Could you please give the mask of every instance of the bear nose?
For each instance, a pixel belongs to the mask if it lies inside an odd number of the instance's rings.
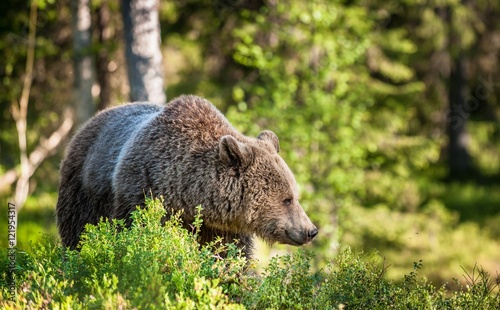
[[[316,227],[313,229],[308,231],[308,239],[311,240],[318,234],[318,230]]]

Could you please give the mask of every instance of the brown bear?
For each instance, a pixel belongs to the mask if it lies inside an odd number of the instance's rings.
[[[180,96],[164,106],[148,103],[132,103],[108,109],[99,113],[83,126],[71,141],[65,158],[62,163],[59,195],[56,209],[57,223],[63,245],[75,248],[86,223],[96,224],[101,217],[108,218],[129,219],[130,213],[138,206],[143,206],[146,195],[163,196],[166,210],[183,210],[182,219],[188,225],[192,222],[196,213],[195,207],[201,204],[203,224],[200,233],[201,242],[206,243],[220,236],[224,242],[238,241],[238,246],[250,258],[252,249],[252,236],[256,234],[271,243],[276,242],[298,246],[308,243],[315,237],[318,231],[299,204],[296,184],[293,174],[279,155],[279,140],[272,131],[263,131],[256,139],[241,135],[209,101],[195,96]]]

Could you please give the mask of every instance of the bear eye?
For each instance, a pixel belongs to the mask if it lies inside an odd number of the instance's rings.
[[[289,206],[292,204],[292,199],[288,198],[288,199],[283,200],[283,204],[288,207]]]

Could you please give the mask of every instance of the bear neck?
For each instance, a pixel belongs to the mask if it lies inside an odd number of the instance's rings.
[[[242,206],[245,189],[245,182],[243,182],[243,175],[238,175],[222,164],[219,159],[218,153],[211,148],[209,151],[198,153],[197,152],[190,154],[187,158],[192,164],[187,165],[189,171],[185,175],[189,175],[188,186],[185,190],[189,191],[188,197],[194,197],[190,203],[196,205],[202,205],[203,211],[202,210],[204,224],[209,227],[218,230],[228,231],[234,233],[238,233],[244,230],[240,218],[243,213]],[[191,214],[194,220],[195,214]]]

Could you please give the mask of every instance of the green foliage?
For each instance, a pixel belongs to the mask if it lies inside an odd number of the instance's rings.
[[[196,241],[196,236],[181,228],[179,215],[172,216],[163,226],[161,223],[166,211],[161,200],[148,200],[148,209],[139,209],[132,214],[133,223],[129,228],[125,227],[123,221],[103,221],[96,226],[88,225],[84,234],[78,252],[65,249],[49,240],[33,245],[32,254],[26,257],[26,261],[19,262],[18,283],[22,283],[23,290],[18,292],[18,306],[22,308],[29,306],[37,308],[48,302],[52,305],[92,308],[111,307],[118,305],[129,307],[161,308],[166,304],[196,305],[200,303],[204,305],[230,305],[226,297],[220,292],[219,281],[229,288],[229,281],[237,281],[237,275],[244,270],[245,260],[239,257],[239,251],[228,251],[227,259],[221,260],[214,253],[228,248],[224,245],[215,249],[215,242],[201,249]],[[213,281],[204,279],[218,279]]]
[[[312,254],[309,252],[298,251],[294,256],[273,257],[269,265],[265,268],[257,288],[252,294],[246,296],[243,302],[248,308],[255,309],[309,309],[316,308],[318,304],[314,297],[320,280],[320,275],[317,273],[311,273],[311,264]]]
[[[215,243],[202,247],[196,242],[196,235],[182,228],[177,214],[164,222],[165,211],[161,199],[147,201],[147,207],[133,212],[133,223],[128,229],[121,221],[104,221],[95,226],[88,225],[78,252],[63,248],[49,239],[34,244],[31,253],[17,250],[15,264],[15,281],[16,295],[12,302],[9,290],[9,261],[2,252],[0,263],[0,306],[5,309],[35,309],[42,308],[65,309],[114,309],[118,308],[157,309],[392,309],[497,309],[500,305],[499,285],[484,270],[476,266],[468,273],[464,268],[466,285],[453,292],[448,291],[444,285],[437,289],[417,274],[423,268],[422,261],[414,263],[413,270],[398,282],[392,282],[385,279],[384,274],[388,268],[375,255],[355,254],[349,248],[345,249],[321,271],[312,271],[311,262],[314,257],[311,252],[300,251],[293,255],[274,257],[269,265],[261,275],[248,271],[248,262],[230,245],[215,246]],[[225,259],[218,258],[217,251],[224,251],[228,253]]]
[[[327,5],[322,1],[299,3],[290,1],[258,11],[245,10],[240,12],[239,24],[232,32],[235,42],[232,56],[236,62],[255,72],[257,77],[251,82],[247,80],[240,81],[234,86],[232,99],[236,102],[227,112],[228,118],[244,132],[255,135],[263,128],[270,128],[280,136],[282,155],[292,168],[301,187],[302,204],[315,223],[326,228],[318,237],[318,244],[324,249],[328,248],[332,240],[338,240],[337,219],[331,214],[342,206],[342,199],[349,199],[346,194],[363,186],[363,170],[366,166],[367,148],[361,142],[367,138],[363,125],[369,115],[365,112],[373,103],[369,98],[360,96],[367,90],[362,84],[366,77],[359,65],[370,42],[368,31],[372,22],[363,9],[356,7],[343,7],[336,0]],[[325,257],[331,255],[324,250]],[[348,85],[358,85],[354,89]],[[277,22],[268,23],[269,19]]]

